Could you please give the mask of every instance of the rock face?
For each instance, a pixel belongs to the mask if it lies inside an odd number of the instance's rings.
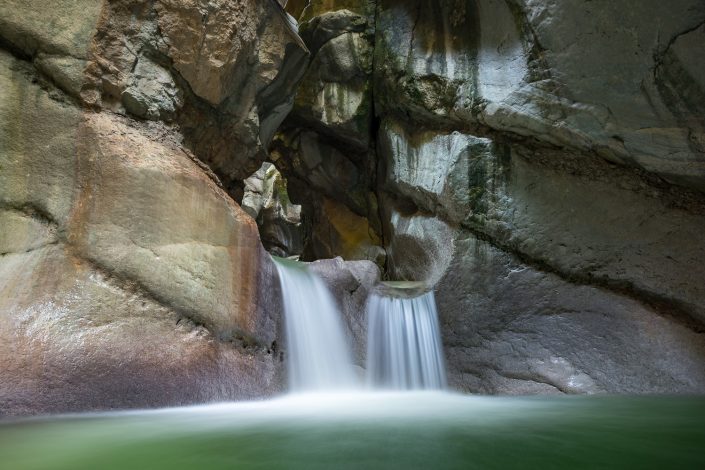
[[[363,364],[365,331],[363,308],[369,287],[383,277],[433,283],[439,305],[451,383],[458,390],[481,393],[705,392],[705,271],[700,260],[705,259],[705,76],[700,47],[705,34],[705,5],[702,1],[512,0],[232,0],[60,0],[51,9],[36,1],[0,0],[0,359],[0,415],[167,405],[267,396],[281,389],[285,345],[281,341],[277,279],[265,247],[309,259],[343,257],[311,264],[332,287],[345,314],[359,363]],[[286,192],[269,165],[268,158],[287,179]],[[301,206],[301,220],[282,196]],[[286,10],[300,18],[298,29]]]
[[[500,132],[529,137],[574,151],[592,152],[615,163],[642,168],[673,182],[703,190],[704,160],[702,142],[702,117],[694,113],[702,78],[701,65],[682,66],[688,42],[697,39],[705,14],[702,2],[685,0],[667,6],[656,1],[619,3],[575,1],[504,1],[496,0],[417,2],[379,1],[375,55],[375,95],[380,111],[412,113],[441,125],[481,125]]]
[[[295,205],[289,200],[286,181],[282,177],[278,170],[271,163],[265,162],[260,169],[244,181],[245,191],[241,205],[244,211],[257,221],[264,248],[269,252],[277,256],[286,257],[301,255],[303,248],[303,239],[304,235],[301,220],[301,206]]]
[[[702,61],[696,58],[705,29],[705,5],[695,0],[684,0],[668,6],[655,2],[480,0],[378,0],[371,15],[368,2],[312,1],[301,15],[303,36],[318,65],[307,73],[296,99],[295,112],[274,145],[286,175],[305,182],[308,190],[336,200],[377,227],[386,253],[386,277],[435,283],[452,383],[457,389],[482,393],[705,392],[705,321],[702,260],[705,248],[700,232],[705,225],[705,164]],[[373,100],[368,149],[363,158],[374,171],[365,181],[331,177],[325,162],[355,160],[350,149],[361,143],[349,118],[362,110],[356,98],[369,91]],[[332,181],[342,181],[348,195],[373,189],[378,210],[373,215],[357,202],[336,195]],[[300,144],[306,131],[339,154]],[[296,163],[316,158],[324,161],[316,166]],[[355,34],[368,39],[364,48],[354,41]],[[371,66],[361,59],[372,48]],[[327,222],[314,220],[313,233]]]
[[[270,395],[281,389],[281,358],[277,345],[280,306],[274,267],[261,245],[255,222],[226,192],[261,165],[267,142],[292,105],[294,87],[305,68],[308,53],[280,5],[272,1],[113,1],[109,2],[63,1],[51,6],[6,0],[0,2],[0,245],[0,415],[182,404]]]
[[[305,241],[304,258],[309,260],[343,255],[348,260],[372,260],[382,266],[385,258],[381,235],[382,230],[376,191],[376,161],[374,149],[372,84],[375,2],[366,0],[332,2],[314,0],[308,3],[301,13],[299,31],[311,54],[311,63],[296,94],[293,111],[283,124],[272,145],[272,161],[287,175],[292,201],[303,206],[303,212],[309,215],[306,221],[307,231],[312,235]],[[288,6],[293,13],[301,9],[295,2]]]

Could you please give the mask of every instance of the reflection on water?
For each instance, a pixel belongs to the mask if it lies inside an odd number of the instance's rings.
[[[705,468],[705,397],[542,397],[520,398],[474,397],[435,392],[318,395],[295,395],[276,400],[147,411],[82,415],[6,422],[0,425],[0,468],[15,469],[244,469],[421,468],[425,469],[552,468]]]

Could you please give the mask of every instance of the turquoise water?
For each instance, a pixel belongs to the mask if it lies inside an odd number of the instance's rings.
[[[547,397],[511,398],[465,396],[436,392],[292,396],[270,401],[226,404],[162,410],[92,414],[24,420],[0,423],[0,469],[363,469],[504,469],[508,468],[575,469],[588,468],[705,469],[705,397]]]

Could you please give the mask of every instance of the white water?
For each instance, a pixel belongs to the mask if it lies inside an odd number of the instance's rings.
[[[368,334],[367,367],[368,384],[374,388],[401,389],[442,389],[446,387],[446,376],[435,299],[432,291],[414,298],[406,298],[373,294],[368,303]]]
[[[288,360],[288,369],[290,390],[296,392],[342,390],[355,388],[359,385],[353,364],[349,345],[342,326],[338,309],[326,285],[306,268],[303,264],[287,260],[275,259],[281,285],[284,306]]]

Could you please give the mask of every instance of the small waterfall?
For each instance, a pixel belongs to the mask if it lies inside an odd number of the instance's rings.
[[[408,389],[443,389],[446,385],[445,369],[435,299],[432,291],[425,293],[419,292],[419,285],[412,283],[387,283],[378,292],[372,295],[368,302],[368,332],[367,373],[369,385],[375,388]]]
[[[273,257],[279,275],[284,306],[288,360],[288,368],[290,389],[297,392],[355,388],[358,383],[349,346],[340,319],[340,313],[326,285],[316,276],[308,271],[305,264]]]

